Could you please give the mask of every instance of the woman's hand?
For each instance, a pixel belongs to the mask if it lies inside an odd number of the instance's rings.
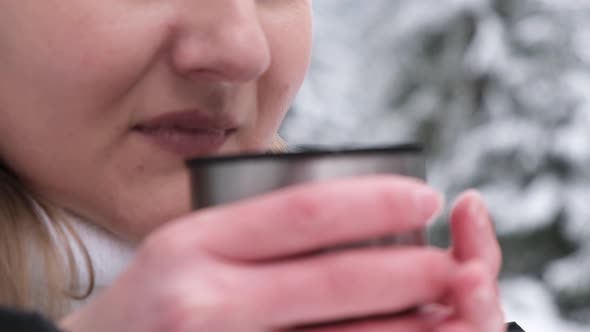
[[[254,332],[279,331],[314,323],[398,312],[435,303],[445,296],[453,315],[439,319],[436,314],[420,310],[387,319],[359,322],[346,326],[323,328],[317,331],[431,331],[501,331],[497,315],[487,319],[484,314],[499,312],[495,292],[492,299],[472,290],[494,289],[494,262],[488,261],[487,251],[465,238],[462,232],[470,233],[466,222],[454,222],[455,246],[452,253],[427,247],[365,248],[314,255],[304,255],[316,250],[422,228],[441,209],[442,201],[434,191],[416,180],[398,177],[373,177],[320,184],[303,185],[232,205],[202,211],[168,224],[150,236],[141,247],[133,263],[117,281],[87,305],[64,319],[61,326],[72,332],[114,331],[147,332],[250,331]],[[474,311],[472,304],[477,304],[483,309]],[[458,263],[456,258],[474,263]]]
[[[439,332],[488,331],[505,331],[504,322],[496,280],[501,267],[502,255],[491,220],[482,198],[476,191],[469,191],[457,199],[451,214],[451,231],[453,239],[451,253],[461,265],[451,283],[451,290],[443,302],[444,306],[435,307],[431,313],[438,322],[445,322],[435,331]]]
[[[496,278],[500,271],[502,259],[501,251],[497,241],[495,231],[484,202],[480,195],[474,191],[469,191],[461,196],[456,202],[451,214],[451,227],[453,242],[451,250],[454,257],[460,262],[480,262],[490,275]]]
[[[479,326],[479,331],[496,331],[505,330],[503,313],[501,309],[500,296],[496,281],[501,268],[502,260],[502,254],[490,216],[483,200],[477,192],[471,191],[461,196],[457,201],[451,215],[451,226],[453,241],[452,251],[453,255],[460,263],[469,263],[457,276],[452,286],[454,290],[452,300],[456,303],[457,311],[473,326]]]

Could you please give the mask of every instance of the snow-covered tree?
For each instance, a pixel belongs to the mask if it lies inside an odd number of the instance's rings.
[[[491,208],[506,257],[503,282],[507,312],[511,319],[528,319],[533,331],[580,331],[589,329],[578,324],[590,324],[590,233],[590,0],[318,0],[314,2],[316,13],[316,41],[311,71],[294,108],[283,126],[283,135],[293,143],[354,144],[387,143],[419,140],[427,147],[430,169],[430,182],[452,197],[465,188],[476,187],[483,192]],[[441,244],[446,242],[440,229],[433,237]],[[567,322],[556,318],[548,323],[547,314],[564,316]],[[537,296],[531,303],[521,298]]]

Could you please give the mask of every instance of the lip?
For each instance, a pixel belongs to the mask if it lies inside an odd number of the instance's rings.
[[[222,114],[209,114],[195,110],[171,112],[152,117],[133,126],[133,131],[139,134],[146,139],[160,148],[177,155],[186,159],[211,155],[218,151],[224,145],[227,140],[238,128],[238,122],[235,118]]]

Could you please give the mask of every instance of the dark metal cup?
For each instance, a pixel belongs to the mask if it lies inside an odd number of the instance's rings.
[[[309,182],[316,182],[346,177],[380,174],[396,174],[425,180],[426,176],[425,158],[420,147],[416,145],[398,145],[386,147],[367,149],[352,149],[342,150],[318,149],[310,151],[272,154],[242,155],[215,157],[192,160],[186,163],[190,169],[192,184],[192,205],[194,210],[233,202],[297,184]],[[370,245],[426,245],[426,229],[420,229],[404,234],[398,234],[384,238],[332,248],[325,250],[338,250]],[[329,326],[345,325],[369,318],[363,317],[309,325],[314,328]],[[377,319],[383,317],[390,318],[394,315],[403,315],[416,309],[409,309],[406,311],[389,315],[368,317]],[[515,323],[509,326],[509,331],[522,331]]]
[[[425,160],[421,148],[417,145],[408,144],[377,148],[337,150],[329,149],[318,149],[302,152],[292,152],[277,154],[265,154],[222,156],[197,159],[187,162],[191,175],[192,197],[192,205],[195,210],[234,202],[297,184],[323,181],[339,178],[380,174],[395,174],[424,179],[426,174]],[[398,234],[366,242],[348,245],[347,247],[354,246],[403,244],[408,245],[425,245],[426,230],[422,229],[404,234]]]

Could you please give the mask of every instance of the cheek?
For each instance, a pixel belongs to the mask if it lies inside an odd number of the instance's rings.
[[[298,90],[305,76],[310,60],[312,39],[310,10],[303,6],[300,8],[294,8],[292,13],[283,16],[270,18],[266,25],[267,37],[271,46],[273,62],[271,69],[270,74],[283,78],[282,82],[282,86],[289,88],[290,92]]]
[[[158,39],[163,38],[165,31],[166,10],[158,10],[149,6],[130,8],[130,2],[106,0],[99,1],[29,0],[0,0],[8,3],[0,7],[0,63],[2,74],[0,81],[0,129],[3,133],[0,148],[9,149],[13,146],[19,146],[19,150],[11,152],[30,164],[47,164],[57,168],[60,164],[76,162],[80,158],[89,159],[108,141],[117,139],[114,133],[127,126],[129,114],[117,111],[117,105],[125,94],[141,76],[142,68],[148,66],[159,45]],[[39,160],[30,160],[31,156]]]
[[[311,17],[306,13],[299,15],[293,15],[288,19],[278,20],[274,18],[265,26],[272,53],[272,65],[259,84],[259,112],[264,114],[258,114],[259,121],[271,122],[267,125],[272,126],[274,131],[278,128],[279,124],[292,102],[303,81],[310,62],[311,46]]]
[[[166,34],[169,10],[146,5],[136,1],[100,0],[0,0],[0,156],[38,191],[58,201],[78,202],[85,199],[103,182],[105,174],[113,169],[109,167],[124,132],[129,122],[130,112],[120,112],[125,95],[142,77],[144,71],[152,62]]]
[[[13,32],[4,34],[0,31],[0,59],[5,66],[4,71],[9,78],[3,83],[13,85],[13,90],[17,90],[21,96],[36,96],[24,107],[39,109],[39,102],[43,103],[44,108],[63,109],[86,109],[105,108],[106,104],[115,100],[132,85],[148,64],[159,45],[158,39],[163,36],[163,21],[167,17],[165,8],[156,14],[151,6],[135,8],[127,1],[80,1],[46,0],[40,3],[33,0],[20,0],[22,5],[8,5],[8,9],[15,12],[14,18],[0,14],[0,19],[7,19],[0,23],[0,30],[20,31],[18,35]],[[17,0],[7,0],[11,3]]]

